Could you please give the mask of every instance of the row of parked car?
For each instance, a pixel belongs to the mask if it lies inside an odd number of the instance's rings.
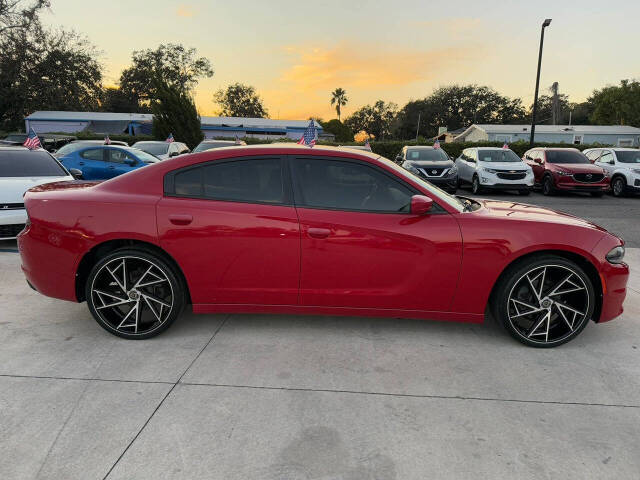
[[[523,195],[528,195],[532,189],[540,189],[544,195],[552,195],[561,191],[587,192],[598,197],[609,191],[616,197],[640,191],[640,150],[628,148],[593,148],[582,152],[574,148],[550,148],[538,147],[528,150],[521,159],[510,148],[478,147],[464,149],[458,158],[454,159],[441,149],[428,146],[410,146],[402,149],[395,160],[406,169],[450,193],[454,193],[464,184],[470,185],[473,193],[479,194],[489,190],[507,190],[516,191]]]

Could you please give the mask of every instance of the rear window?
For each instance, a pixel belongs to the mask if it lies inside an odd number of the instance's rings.
[[[166,142],[150,143],[142,142],[138,142],[133,145],[133,147],[146,152],[153,155],[162,155],[167,154],[168,149],[170,144]]]
[[[408,161],[447,161],[450,159],[445,152],[441,149],[408,149],[406,157]]]
[[[589,164],[591,163],[587,157],[582,153],[578,151],[566,150],[546,150],[546,158],[547,162],[557,164]]]
[[[196,146],[196,148],[192,151],[195,153],[204,151],[210,149],[216,148],[227,147],[235,145],[234,143],[228,142],[203,142]]]
[[[60,164],[48,153],[44,151],[32,151],[17,149],[15,150],[0,150],[0,177],[44,177],[67,176],[68,174]]]
[[[505,162],[520,162],[522,161],[514,152],[509,149],[502,149],[498,150],[478,150],[478,160],[482,162],[496,163]]]

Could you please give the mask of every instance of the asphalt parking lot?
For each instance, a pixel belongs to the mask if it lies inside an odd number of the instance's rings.
[[[126,341],[109,335],[92,320],[85,306],[46,298],[27,288],[14,242],[0,242],[0,479],[183,479],[355,479],[493,478],[632,479],[640,476],[640,248],[627,250],[632,272],[624,316],[604,325],[591,325],[573,342],[552,350],[529,349],[514,341],[493,322],[481,325],[386,319],[260,315],[184,315],[164,334],[148,341]],[[640,200],[569,196],[549,198],[534,194],[524,200],[583,215],[620,232],[631,246],[638,246],[638,211]],[[523,200],[517,196],[495,195],[499,198]]]

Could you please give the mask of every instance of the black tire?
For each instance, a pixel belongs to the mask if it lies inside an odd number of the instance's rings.
[[[472,179],[472,193],[475,194],[479,194],[483,193],[483,189],[480,184],[478,176],[474,174],[473,178]]]
[[[491,308],[495,318],[518,341],[528,346],[540,348],[549,348],[561,345],[575,338],[586,326],[593,314],[596,298],[593,284],[582,268],[574,262],[554,255],[543,254],[528,258],[509,267],[500,278],[491,301]],[[573,318],[570,324],[572,314],[570,308],[582,309],[580,318]],[[557,282],[561,285],[560,294],[553,294]],[[573,275],[568,277],[569,283],[561,283],[569,271]],[[540,309],[529,312],[527,304]],[[581,289],[571,292],[571,283]],[[542,295],[537,299],[539,293],[533,289],[540,289]],[[546,338],[543,336],[546,324]],[[562,287],[568,292],[563,294]],[[551,305],[543,305],[550,301]],[[546,318],[549,314],[548,324]]]
[[[542,194],[546,196],[550,196],[555,194],[555,187],[553,183],[553,178],[549,175],[548,175],[543,178],[542,185]]]
[[[519,195],[523,196],[527,196],[530,195],[530,190],[528,189],[523,189],[525,190],[520,190],[518,191]]]
[[[621,197],[625,195],[627,188],[627,183],[625,177],[618,175],[613,178],[611,182],[611,191],[614,197]]]
[[[602,191],[598,192],[590,192],[591,196],[594,197],[599,198],[603,196],[604,194],[604,192],[600,192]]]
[[[90,312],[99,325],[112,334],[123,338],[140,340],[154,337],[168,328],[182,312],[187,302],[186,288],[181,276],[170,263],[160,256],[148,250],[128,247],[124,247],[116,250],[98,260],[91,270],[85,286],[85,296]]]

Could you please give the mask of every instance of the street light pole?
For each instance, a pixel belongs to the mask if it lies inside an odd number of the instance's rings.
[[[541,31],[538,62],[535,90],[533,107],[532,118],[532,123],[530,137],[530,147],[533,147],[534,143],[535,127],[536,121],[537,107],[539,87],[540,76],[542,55],[544,38],[544,32],[546,27],[549,26],[552,20],[550,19],[545,19],[542,25]]]

